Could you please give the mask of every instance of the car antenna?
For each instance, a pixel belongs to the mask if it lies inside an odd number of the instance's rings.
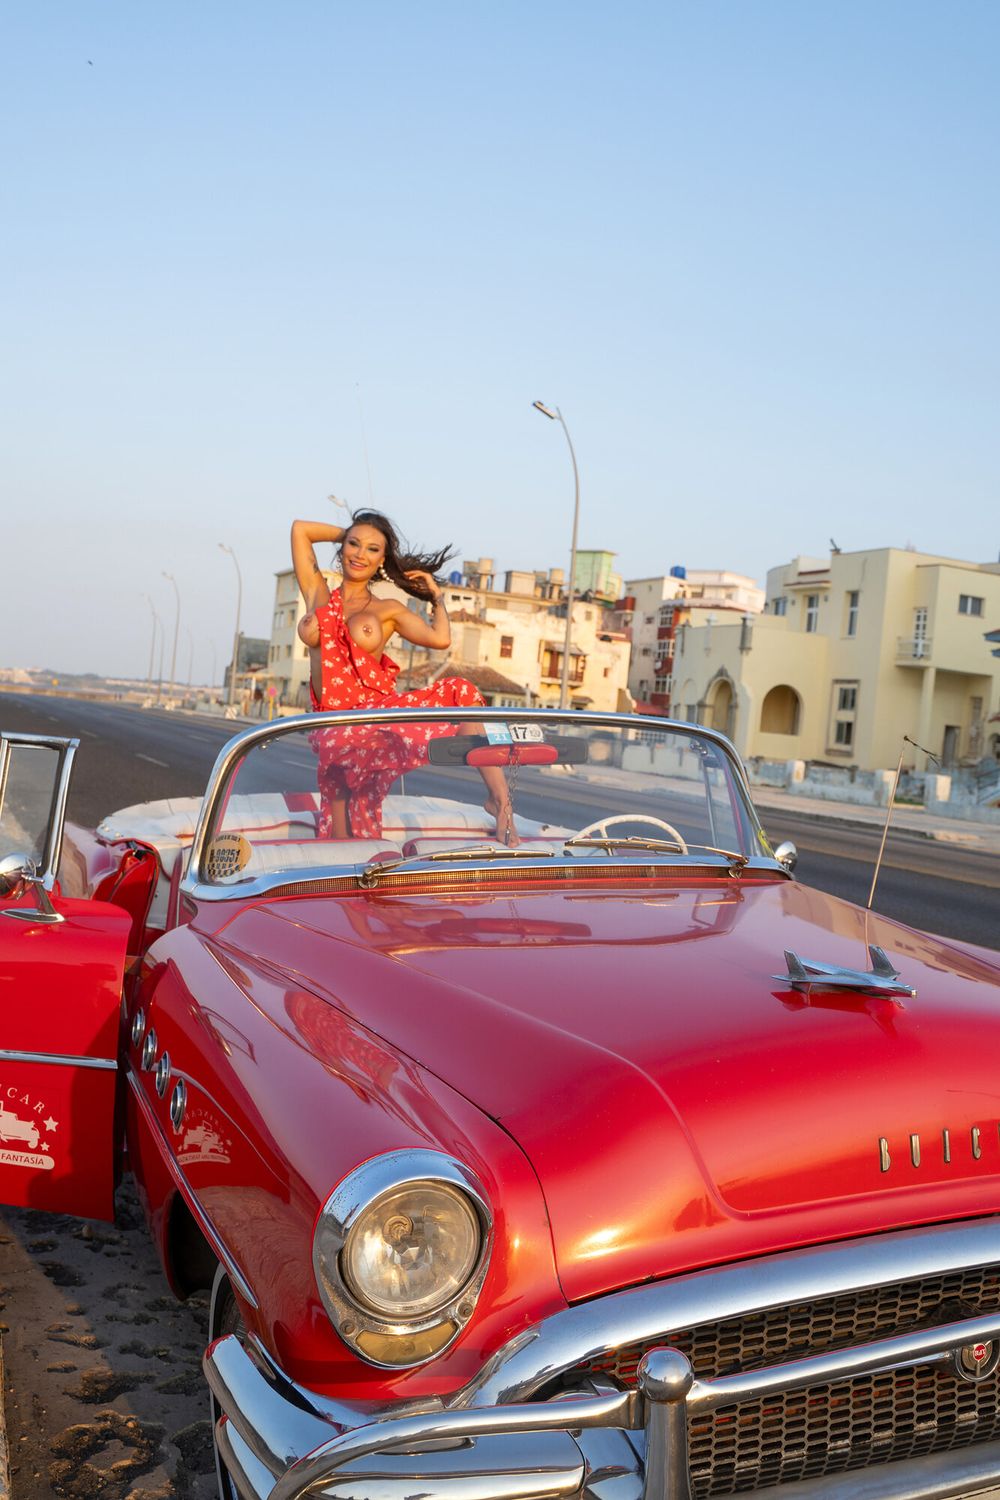
[[[880,846],[875,866],[866,909],[871,910],[884,852],[889,827],[900,777],[905,746],[908,744],[919,750],[937,765],[941,765],[938,757],[904,733],[890,793]]]

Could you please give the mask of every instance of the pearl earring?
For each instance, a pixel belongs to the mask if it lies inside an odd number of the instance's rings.
[[[380,564],[376,575],[381,581],[390,582],[389,577],[385,569],[384,564]]]

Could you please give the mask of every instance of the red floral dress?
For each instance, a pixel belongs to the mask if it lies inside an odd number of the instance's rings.
[[[363,724],[314,731],[310,738],[319,762],[320,811],[318,837],[332,837],[332,801],[347,801],[352,838],[381,838],[382,828],[382,802],[392,784],[407,771],[427,763],[430,739],[456,733],[463,726],[410,723],[394,727]],[[340,590],[332,592],[329,602],[315,611],[320,630],[322,698],[318,701],[310,679],[310,696],[313,710],[422,707],[483,706],[484,698],[471,682],[457,677],[439,680],[432,687],[401,693],[394,690],[399,667],[386,653],[376,658],[355,641],[347,628]]]

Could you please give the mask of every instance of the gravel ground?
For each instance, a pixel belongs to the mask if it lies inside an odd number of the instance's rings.
[[[206,1388],[199,1361],[207,1340],[208,1294],[178,1303],[166,1285],[131,1182],[120,1191],[116,1226],[35,1211],[5,1209],[0,1220],[0,1300],[12,1500],[46,1500],[53,1495],[108,1500],[208,1500],[216,1494]]]

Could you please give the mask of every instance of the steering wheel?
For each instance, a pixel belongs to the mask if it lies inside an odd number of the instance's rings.
[[[680,852],[686,856],[689,852],[688,845],[678,830],[668,823],[652,816],[636,814],[620,814],[605,817],[595,821],[577,833],[573,838],[580,839],[596,834],[602,837],[608,837],[608,828],[625,823],[638,823],[651,825],[669,834],[678,847]]]

